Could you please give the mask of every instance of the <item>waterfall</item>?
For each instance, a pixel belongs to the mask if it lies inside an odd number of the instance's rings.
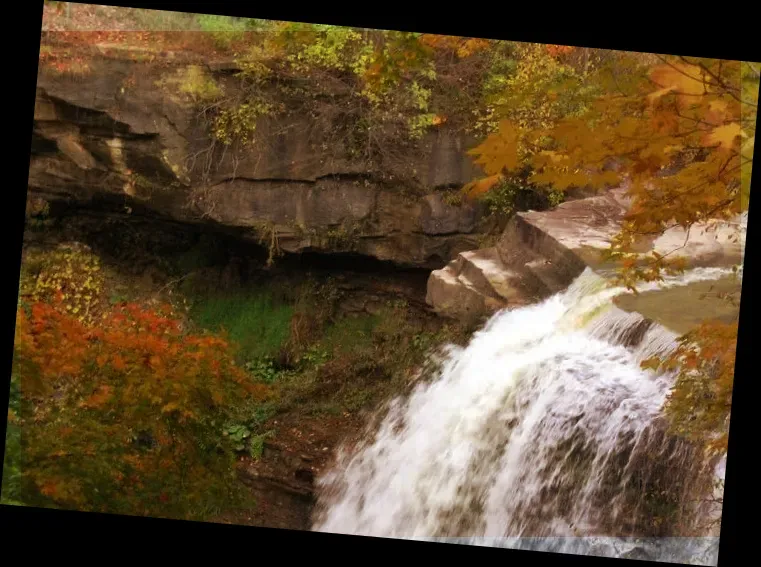
[[[408,397],[393,400],[378,428],[354,451],[340,451],[335,466],[317,481],[320,492],[314,529],[318,531],[385,537],[457,541],[471,544],[528,548],[619,557],[638,555],[656,560],[716,564],[717,538],[681,537],[694,535],[690,503],[707,485],[710,474],[697,448],[666,433],[662,409],[673,379],[641,368],[640,362],[651,356],[667,354],[676,344],[677,335],[634,314],[617,309],[610,300],[627,290],[609,287],[604,279],[587,269],[568,289],[538,304],[497,313],[472,338],[466,348],[448,346],[433,379],[418,384]],[[724,277],[731,269],[703,268],[642,286],[643,291]]]

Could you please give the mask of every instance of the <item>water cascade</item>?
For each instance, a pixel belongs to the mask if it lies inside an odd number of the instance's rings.
[[[464,348],[448,346],[433,377],[418,384],[409,396],[392,401],[378,428],[372,429],[359,447],[339,452],[336,465],[317,481],[321,492],[314,527],[316,531],[398,538],[427,539],[610,556],[638,556],[664,561],[716,564],[717,539],[700,532],[695,520],[706,512],[694,507],[695,496],[709,490],[712,469],[695,447],[666,433],[662,409],[673,378],[641,369],[640,362],[651,356],[666,354],[675,347],[676,335],[636,314],[617,309],[610,300],[627,290],[609,287],[604,279],[587,269],[568,289],[538,304],[495,314]],[[642,291],[722,278],[733,272],[722,268],[700,268],[658,283],[643,284]]]

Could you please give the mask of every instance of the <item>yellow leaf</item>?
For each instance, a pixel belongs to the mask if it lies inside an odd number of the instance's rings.
[[[728,113],[728,102],[721,100],[713,100],[708,105],[708,110],[704,118],[705,121],[715,125],[721,124],[725,119]]]
[[[678,96],[678,101],[681,105],[688,104],[695,101],[697,96],[705,94],[705,82],[703,77],[702,70],[698,66],[680,63],[674,64],[667,64],[655,67],[650,74],[650,79],[661,89],[650,95],[659,98],[669,92],[675,92]]]
[[[738,138],[740,138],[742,134],[741,126],[737,123],[725,124],[714,129],[705,136],[702,143],[706,146],[716,146],[720,149],[727,151],[731,150],[736,143]]]
[[[475,162],[483,167],[486,173],[491,176],[516,169],[518,165],[518,132],[510,121],[504,120],[500,123],[498,132],[490,135],[482,144],[469,151],[470,155],[478,156]]]
[[[161,408],[162,413],[168,413],[178,408],[178,404],[175,402],[170,402],[165,405]]]
[[[465,193],[468,198],[473,199],[487,192],[503,179],[502,174],[497,174],[469,183],[464,186],[462,191]]]
[[[677,153],[683,149],[682,145],[676,144],[678,145],[668,145],[663,147],[663,151],[664,155],[672,155]]]
[[[627,137],[632,137],[638,129],[640,122],[636,119],[629,117],[624,117],[621,121],[618,127],[619,132],[622,136]]]
[[[447,121],[447,117],[439,115],[436,115],[432,120],[432,124],[434,125],[438,125],[442,124]]]
[[[647,96],[648,102],[653,105],[661,98],[667,94],[673,91],[675,89],[672,87],[666,87],[661,89],[660,89],[651,93]]]

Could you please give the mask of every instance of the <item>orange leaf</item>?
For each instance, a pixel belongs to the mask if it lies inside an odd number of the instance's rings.
[[[58,488],[55,482],[48,481],[41,486],[40,491],[44,496],[53,497],[58,492]]]
[[[473,199],[487,192],[500,182],[504,177],[500,174],[496,174],[467,184],[463,187],[463,191],[469,199]]]
[[[97,391],[90,396],[87,400],[83,402],[82,406],[93,408],[97,408],[103,406],[112,396],[112,390],[111,386],[105,385],[99,387]]]
[[[112,359],[112,366],[117,370],[121,371],[125,369],[126,368],[126,364],[125,362],[120,355],[114,355]]]

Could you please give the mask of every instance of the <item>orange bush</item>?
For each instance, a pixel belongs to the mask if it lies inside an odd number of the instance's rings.
[[[135,304],[121,305],[106,313],[99,327],[88,327],[52,304],[36,303],[18,311],[13,374],[20,385],[22,408],[18,420],[24,443],[23,457],[24,501],[32,504],[121,513],[187,517],[208,506],[208,500],[226,498],[231,494],[228,482],[232,453],[221,442],[221,431],[230,407],[246,399],[261,400],[269,395],[266,385],[254,382],[234,361],[229,343],[219,336],[185,334],[168,306],[150,310]]]
[[[551,44],[546,46],[547,51],[551,56],[556,57],[568,54],[575,50],[575,46],[571,46],[557,45]]]

